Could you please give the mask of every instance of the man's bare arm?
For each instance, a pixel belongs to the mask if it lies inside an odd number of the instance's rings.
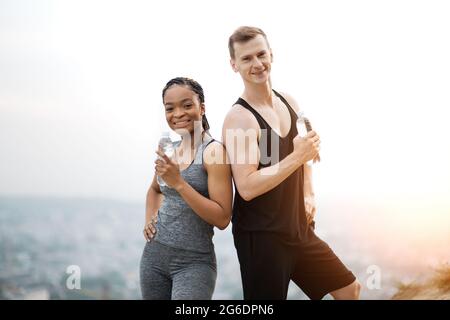
[[[260,158],[258,144],[259,126],[253,115],[247,110],[240,106],[235,106],[228,114],[224,122],[222,137],[229,155],[234,180],[239,193],[244,199],[248,201],[273,189],[283,181],[303,164],[307,161],[311,159],[317,154],[319,146],[319,139],[316,133],[311,131],[306,138],[302,138],[298,137],[294,138],[294,151],[277,164],[258,170],[258,166]],[[236,140],[246,141],[244,143],[236,143]],[[237,139],[229,139],[230,135]],[[245,159],[244,163],[241,162],[240,159]]]

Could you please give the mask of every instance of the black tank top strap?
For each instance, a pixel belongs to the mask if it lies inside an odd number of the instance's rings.
[[[259,113],[252,107],[251,107],[249,103],[247,103],[244,99],[240,98],[236,101],[235,105],[238,104],[242,106],[246,109],[250,111],[254,116],[258,122],[259,125],[261,129],[270,129],[270,127],[269,125]]]
[[[252,107],[251,107],[249,103],[242,98],[240,98],[236,101],[235,105],[238,104],[242,106],[251,112],[255,117],[261,129],[271,129],[270,125],[269,125],[263,117]],[[276,90],[272,89],[276,96],[278,96],[287,107],[290,114],[291,122],[291,129],[288,135],[292,133],[292,129],[295,128],[297,119],[298,119],[298,115],[297,114],[290,105],[288,101],[279,93]]]
[[[296,123],[298,116],[294,109],[293,109],[285,98],[279,93],[273,89],[272,90],[282,101],[287,107],[290,113],[291,117],[291,123]],[[292,125],[291,128],[293,128]]]

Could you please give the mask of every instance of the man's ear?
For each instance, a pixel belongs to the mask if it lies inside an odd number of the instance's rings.
[[[230,64],[234,72],[238,72],[238,70],[236,66],[235,61],[234,59],[230,59]]]

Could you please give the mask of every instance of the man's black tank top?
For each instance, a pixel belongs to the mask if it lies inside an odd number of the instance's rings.
[[[281,240],[289,244],[295,244],[300,242],[307,231],[307,224],[305,212],[303,189],[303,165],[293,173],[276,187],[269,191],[249,201],[243,200],[236,187],[233,208],[232,224],[233,222],[233,233],[253,231],[262,232],[271,232],[279,235]],[[254,109],[243,99],[239,98],[235,104],[239,104],[251,112],[257,120],[261,130],[261,137],[259,143],[259,147],[261,154],[261,158],[265,152],[270,160],[265,163],[259,162],[258,170],[262,168],[271,166],[282,160],[288,155],[293,152],[293,139],[298,134],[296,126],[297,115],[287,101],[280,94],[273,90],[273,91],[283,102],[287,107],[289,111],[291,120],[291,125],[290,130],[285,137],[281,137],[275,132],[258,112]],[[278,142],[279,148],[279,154],[278,161],[271,158],[271,144],[273,138]],[[263,150],[261,146],[261,142],[264,138],[267,143],[267,150]]]

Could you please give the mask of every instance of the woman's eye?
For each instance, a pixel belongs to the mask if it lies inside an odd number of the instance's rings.
[[[173,109],[174,108],[166,108],[166,112],[171,112]]]
[[[186,103],[185,108],[189,108],[193,105],[191,104],[187,104]]]

